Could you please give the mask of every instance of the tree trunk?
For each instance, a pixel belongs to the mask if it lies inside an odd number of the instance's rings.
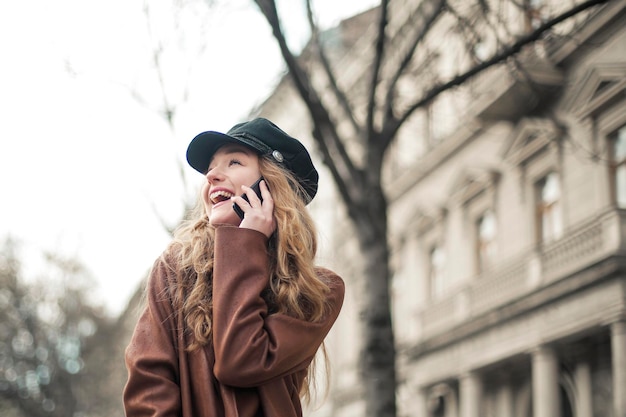
[[[359,360],[359,370],[362,383],[367,416],[386,417],[395,417],[396,413],[395,391],[396,387],[395,356],[395,347],[391,316],[389,253],[387,240],[386,201],[379,185],[370,188],[377,188],[363,193],[366,207],[361,207],[357,212],[355,224],[359,243],[362,253],[364,275],[361,280],[361,288],[359,310],[363,339]],[[368,213],[367,219],[361,214]]]

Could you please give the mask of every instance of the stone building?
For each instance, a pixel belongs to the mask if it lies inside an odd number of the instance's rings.
[[[385,181],[388,200],[394,277],[392,287],[394,324],[398,359],[398,412],[399,416],[466,417],[626,417],[626,408],[626,178],[626,0],[615,0],[569,23],[567,36],[552,34],[518,54],[513,64],[492,67],[414,116],[389,153]],[[320,193],[311,206],[320,227],[322,246],[320,262],[342,273],[349,286],[344,310],[328,341],[333,370],[329,397],[324,406],[310,415],[345,417],[364,415],[356,365],[359,333],[355,286],[349,285],[358,278],[358,247],[327,173],[322,171]],[[311,130],[309,115],[286,77],[257,112],[306,142]],[[363,40],[376,14],[376,9],[345,21],[337,30],[338,47],[349,42],[345,54],[337,54],[344,81],[364,75],[358,59],[371,44]],[[393,6],[408,8],[398,27],[405,25],[420,1],[392,1]],[[533,25],[532,17],[512,14],[513,25]],[[437,50],[443,57],[456,49],[444,39]]]

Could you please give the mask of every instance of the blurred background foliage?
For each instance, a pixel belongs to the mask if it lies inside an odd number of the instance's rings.
[[[106,315],[103,307],[95,303],[91,294],[95,284],[88,270],[78,260],[59,257],[52,253],[44,254],[44,275],[33,277],[25,277],[19,255],[19,242],[7,237],[2,244],[0,254],[0,415],[7,417],[76,416],[116,415],[121,403],[120,387],[124,382],[125,375],[121,374],[123,356],[118,351],[118,322]],[[119,398],[120,404],[111,404],[111,398]]]

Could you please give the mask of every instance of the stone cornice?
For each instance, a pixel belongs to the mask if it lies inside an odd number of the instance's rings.
[[[626,0],[614,0],[607,3],[577,30],[565,37],[553,39],[548,46],[548,53],[552,61],[556,64],[561,64],[573,54],[580,51],[581,46],[595,35],[606,28],[611,26],[620,27],[620,25],[611,25],[612,22],[624,17],[624,13],[626,13]]]

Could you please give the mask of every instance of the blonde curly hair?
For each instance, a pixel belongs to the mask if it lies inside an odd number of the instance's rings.
[[[330,290],[328,285],[316,272],[314,262],[317,249],[317,232],[314,222],[305,206],[307,194],[291,172],[262,155],[259,159],[259,167],[272,195],[277,227],[268,244],[270,260],[270,285],[263,294],[270,314],[280,313],[311,322],[320,321],[328,310],[327,295]],[[190,215],[175,231],[170,253],[174,255],[172,269],[177,271],[173,300],[176,308],[183,314],[191,336],[190,350],[196,350],[210,343],[212,334],[212,283],[215,228],[209,223],[201,197]],[[310,366],[308,380],[313,380],[314,366]],[[304,396],[308,397],[308,383],[303,384]],[[325,353],[323,345],[321,351]]]

